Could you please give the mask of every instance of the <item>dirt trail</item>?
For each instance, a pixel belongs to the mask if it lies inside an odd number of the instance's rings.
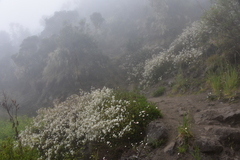
[[[163,115],[162,121],[163,123],[166,127],[168,131],[168,138],[167,142],[165,146],[174,141],[176,141],[176,137],[178,136],[178,132],[177,130],[178,126],[182,124],[183,122],[183,116],[184,114],[188,114],[191,120],[191,132],[193,133],[194,137],[202,136],[204,134],[206,126],[205,125],[201,125],[195,124],[194,119],[195,118],[193,118],[195,114],[205,110],[214,109],[218,110],[222,108],[230,107],[232,108],[239,109],[239,103],[237,104],[224,103],[219,101],[211,101],[207,100],[207,94],[205,93],[200,93],[202,94],[192,95],[180,96],[174,97],[170,97],[164,96],[156,98],[149,98],[149,101],[155,102],[157,104]],[[170,160],[181,159],[190,160],[194,158],[189,154],[190,155],[184,155],[184,157],[179,156],[177,153],[172,156],[171,156],[163,152],[164,145],[163,148],[156,149],[152,154],[151,158],[149,159],[156,160]]]

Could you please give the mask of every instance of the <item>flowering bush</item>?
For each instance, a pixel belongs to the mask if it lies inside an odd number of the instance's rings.
[[[198,57],[202,55],[205,48],[203,47],[206,47],[202,44],[205,38],[206,33],[210,32],[209,31],[208,29],[202,21],[197,21],[199,22],[194,22],[191,26],[186,28],[180,36],[174,40],[168,49],[158,54],[153,56],[152,59],[147,59],[145,63],[144,72],[142,73],[143,81],[140,83],[144,85],[149,85],[157,80],[162,79],[161,78],[165,72],[166,73],[173,68],[176,68],[177,65],[180,65],[185,64],[190,65],[193,63],[195,63],[198,58]]]
[[[85,146],[91,142],[98,142],[107,144],[109,147],[113,147],[117,145],[129,145],[143,139],[145,132],[146,125],[152,120],[161,117],[161,114],[154,104],[148,103],[145,97],[134,93],[122,92],[118,92],[108,88],[104,88],[91,91],[91,93],[81,92],[81,95],[73,95],[67,98],[67,100],[61,103],[54,103],[54,108],[47,108],[38,110],[38,115],[34,120],[33,124],[20,134],[23,145],[28,145],[32,147],[36,147],[41,153],[43,159],[58,159],[75,158],[83,155],[84,146]]]
[[[142,76],[142,71],[144,70],[145,62],[146,60],[151,58],[154,55],[158,53],[159,53],[159,51],[163,49],[159,48],[156,48],[152,49],[148,48],[143,48],[136,52],[126,54],[128,55],[123,56],[123,62],[121,66],[120,66],[127,74],[127,78],[128,82],[133,83],[139,83],[140,80],[141,82]]]

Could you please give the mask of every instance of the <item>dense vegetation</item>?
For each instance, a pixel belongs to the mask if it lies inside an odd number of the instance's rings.
[[[118,12],[117,8],[112,8],[115,12],[110,16],[106,12],[92,12],[88,20],[84,17],[80,17],[77,11],[63,11],[57,12],[51,17],[45,20],[45,28],[40,35],[27,37],[23,40],[17,53],[13,54],[17,48],[12,47],[9,41],[5,41],[4,47],[0,46],[3,51],[10,54],[0,57],[1,65],[6,64],[7,71],[1,67],[0,81],[2,88],[10,92],[14,91],[14,95],[24,107],[21,112],[29,115],[38,110],[37,116],[33,118],[33,122],[25,129],[18,127],[22,131],[20,135],[14,138],[13,134],[10,130],[10,124],[4,121],[0,123],[4,128],[0,135],[1,140],[0,155],[6,159],[31,159],[38,157],[42,159],[68,159],[87,158],[97,159],[107,156],[113,159],[119,157],[124,150],[143,142],[147,124],[154,119],[161,117],[161,113],[156,108],[155,104],[148,103],[145,97],[135,92],[121,91],[124,89],[145,90],[156,90],[150,95],[159,96],[166,94],[186,94],[207,91],[210,99],[214,100],[218,99],[235,100],[239,91],[240,37],[240,5],[238,0],[214,0],[211,5],[207,0],[200,3],[193,0],[188,0],[187,5],[185,0],[170,0],[166,1],[150,0],[147,4],[142,1],[125,1],[119,2],[115,1],[110,3],[122,4],[135,3],[138,9],[133,10],[130,5],[124,11],[132,16],[127,17],[122,12]],[[23,118],[20,124],[27,124],[28,119]],[[5,63],[13,59],[14,65],[9,64]],[[10,138],[3,141],[7,134]],[[2,32],[0,36],[8,36]],[[120,88],[122,90],[110,88]]]

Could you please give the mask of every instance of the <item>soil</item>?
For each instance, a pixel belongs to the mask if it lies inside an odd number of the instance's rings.
[[[167,141],[165,145],[159,148],[155,149],[147,155],[149,156],[143,159],[154,160],[174,160],[178,159],[187,160],[192,160],[197,159],[192,156],[190,150],[186,153],[182,154],[178,153],[177,147],[175,147],[175,153],[172,155],[168,155],[170,154],[164,152],[165,147],[173,142],[177,142],[177,138],[179,134],[178,131],[178,126],[183,123],[183,117],[185,114],[189,115],[191,122],[190,130],[193,136],[192,142],[199,137],[203,136],[207,136],[211,139],[216,136],[213,134],[206,134],[206,127],[213,127],[211,128],[217,127],[230,126],[229,124],[211,123],[206,124],[206,123],[197,124],[194,119],[195,115],[204,111],[213,109],[217,111],[223,108],[231,107],[231,109],[240,109],[239,103],[233,103],[225,102],[225,103],[218,100],[214,101],[207,100],[207,93],[201,93],[201,94],[170,97],[166,96],[155,98],[149,98],[149,101],[155,102],[157,104],[163,115],[163,117],[161,120],[167,129],[168,133],[168,137]],[[239,158],[239,149],[237,152],[233,151],[234,153],[228,156],[225,155],[226,150],[223,146],[223,151],[218,153],[201,153],[201,159],[207,160],[213,159],[213,160],[217,159],[221,160],[222,159],[234,160]],[[235,128],[239,128],[239,126],[235,126]],[[223,117],[221,114],[220,118]]]

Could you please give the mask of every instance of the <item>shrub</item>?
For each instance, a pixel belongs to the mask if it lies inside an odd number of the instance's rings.
[[[141,82],[142,85],[150,85],[158,80],[162,76],[166,73],[169,73],[172,69],[177,68],[178,68],[178,66],[186,65],[188,66],[198,62],[198,58],[202,55],[204,50],[207,47],[203,43],[204,39],[205,39],[204,35],[209,32],[208,28],[206,26],[205,28],[205,23],[201,21],[197,21],[199,22],[194,22],[191,26],[186,28],[179,37],[178,37],[173,41],[168,49],[159,53],[159,54],[153,56],[152,58],[145,61],[144,71],[142,74],[143,79]]]
[[[67,98],[67,100],[61,103],[55,103],[53,108],[40,109],[38,112],[38,116],[34,119],[33,125],[29,127],[20,134],[23,145],[29,145],[32,147],[37,147],[40,152],[43,159],[64,159],[69,158],[71,159],[84,156],[84,151],[85,147],[92,143],[100,143],[105,144],[109,147],[122,146],[130,147],[132,143],[140,142],[145,136],[145,128],[149,122],[157,118],[161,117],[160,111],[156,109],[156,104],[148,103],[145,97],[132,92],[115,91],[108,88],[104,88],[91,91],[91,93],[87,93],[83,92],[79,95],[73,95]]]
[[[165,87],[159,87],[153,94],[154,97],[158,97],[163,95],[165,91]]]

